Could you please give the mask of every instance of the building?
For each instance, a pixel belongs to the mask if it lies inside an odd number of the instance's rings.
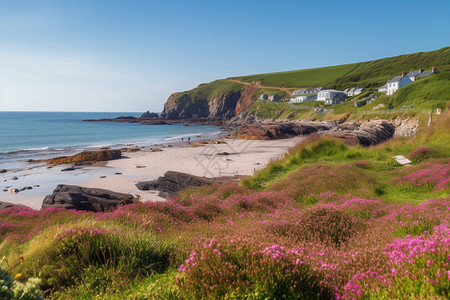
[[[432,74],[437,74],[438,72],[437,68],[433,66],[432,70],[424,71],[424,69],[423,68],[419,68],[419,70],[409,72],[407,75],[411,81],[415,81],[417,79],[422,77],[426,77]]]
[[[352,96],[356,96],[360,94],[366,90],[365,88],[351,88],[347,89],[343,91],[346,95],[350,97]]]
[[[262,100],[267,101],[276,102],[280,100],[280,96],[279,98],[278,94],[269,94],[265,93],[261,95],[259,99]]]
[[[312,95],[314,96],[298,96],[290,99],[290,103],[297,103],[312,102],[317,100],[317,95]]]
[[[386,94],[388,95],[392,95],[393,94],[400,88],[408,84],[412,83],[412,82],[409,77],[405,75],[405,72],[402,72],[402,75],[398,76],[395,77],[387,81],[387,90]]]
[[[325,104],[338,104],[344,101],[345,101],[346,95],[344,92],[335,90],[333,89],[329,89],[327,90],[323,90],[318,93],[317,98],[318,101],[325,101]]]
[[[325,89],[322,87],[318,87],[316,88],[312,88],[298,89],[293,91],[292,94],[293,95],[307,95],[316,94]]]
[[[387,82],[386,84],[378,88],[378,92],[382,92],[387,93]]]

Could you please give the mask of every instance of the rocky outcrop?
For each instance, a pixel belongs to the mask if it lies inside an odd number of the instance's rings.
[[[144,113],[139,117],[140,120],[155,119],[159,118],[159,115],[156,113],[152,113],[148,111]]]
[[[160,197],[168,197],[176,195],[180,191],[187,188],[204,186],[214,184],[212,183],[228,180],[235,180],[239,177],[226,177],[210,178],[195,176],[190,174],[172,171],[167,171],[163,176],[159,177],[157,180],[140,182],[135,186],[140,190],[156,190],[160,191]]]
[[[129,194],[118,193],[107,190],[95,188],[88,188],[72,185],[65,185],[61,184],[56,187],[52,194],[45,197],[42,205],[42,209],[49,207],[69,209],[98,212],[105,212],[113,210],[119,205],[132,204],[134,197]]]
[[[404,119],[397,117],[393,122],[395,126],[396,127],[394,136],[404,136],[408,137],[415,136],[417,132],[418,128],[418,119],[412,119],[408,118]]]
[[[394,136],[395,129],[394,125],[388,122],[381,120],[374,120],[376,121],[358,122],[352,122],[340,124],[336,127],[326,132],[322,133],[322,135],[329,136],[344,140],[347,145],[355,145],[360,144],[364,146],[368,146],[375,145],[391,138]]]
[[[201,118],[206,118],[213,119],[217,118],[224,119],[222,118],[228,119],[234,116],[236,107],[241,95],[240,91],[236,92],[230,93],[211,99],[193,99],[187,94],[180,95],[177,93],[170,96],[164,105],[164,109],[160,117],[174,120],[180,119]]]
[[[106,161],[121,158],[121,150],[100,150],[98,151],[87,151],[71,156],[63,156],[50,159],[46,160],[47,164],[55,166],[55,165],[70,164],[78,166],[81,165],[85,165],[103,161]]]
[[[323,130],[329,130],[331,125],[326,123],[316,122],[309,122],[301,123],[287,122],[285,123],[258,123],[246,124],[239,130],[237,134],[237,138],[246,139],[280,139],[292,137],[302,135],[306,135],[317,132]]]
[[[12,207],[26,207],[24,206],[19,204],[15,204],[7,202],[0,201],[0,210],[3,209],[4,209]]]

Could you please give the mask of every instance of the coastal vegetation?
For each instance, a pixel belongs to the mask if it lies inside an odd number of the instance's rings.
[[[395,138],[374,147],[350,147],[335,139],[323,137],[310,137],[251,177],[239,182],[217,183],[211,186],[185,190],[175,197],[164,202],[136,203],[122,206],[112,212],[98,213],[48,208],[38,211],[23,207],[13,207],[0,210],[0,225],[3,293],[13,299],[41,299],[45,297],[56,299],[358,299],[398,299],[421,298],[446,299],[450,296],[449,250],[450,218],[449,188],[450,164],[449,131],[450,113],[446,109],[428,128],[426,117],[421,117],[418,135],[412,138]],[[411,166],[401,166],[392,157],[401,154],[412,159]]]
[[[202,84],[189,91],[173,94],[168,100],[171,104],[165,109],[166,113],[170,118],[185,117],[221,117],[221,115],[208,115],[208,105],[210,111],[216,111],[210,107],[216,106],[218,100],[232,94],[238,95],[239,100],[236,105],[229,102],[221,104],[225,109],[223,115],[229,118],[236,115],[247,116],[253,116],[266,119],[287,119],[291,120],[302,119],[316,119],[339,120],[346,114],[345,118],[352,119],[357,119],[362,117],[357,113],[369,110],[386,111],[390,106],[399,109],[404,107],[418,109],[444,109],[450,94],[450,46],[434,51],[416,53],[351,64],[318,68],[228,78]],[[318,112],[308,108],[299,108],[283,103],[289,100],[291,91],[300,88],[311,88],[321,86],[327,88],[342,90],[349,88],[362,87],[367,89],[362,95],[349,97],[346,101],[336,105],[324,105],[321,101],[309,102],[304,106],[318,106],[322,108],[335,110],[331,112],[323,111]],[[377,88],[385,84],[387,80],[402,73],[422,68],[427,70],[436,67],[439,74],[420,79],[398,90],[392,97],[377,92]],[[264,93],[280,95],[281,101],[277,103],[257,100]],[[395,114],[414,114],[413,110],[401,112]],[[369,98],[373,98],[373,102],[366,104]]]

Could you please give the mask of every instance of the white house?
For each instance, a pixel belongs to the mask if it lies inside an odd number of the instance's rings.
[[[355,96],[360,94],[367,89],[363,88],[348,88],[343,91],[347,96],[352,97],[350,96]]]
[[[386,94],[388,95],[392,95],[394,93],[400,88],[408,84],[412,83],[412,82],[408,76],[405,76],[405,72],[403,72],[401,76],[397,76],[387,81],[387,90]]]
[[[409,72],[407,75],[411,81],[415,81],[417,79],[421,77],[426,77],[432,74],[436,74],[438,71],[436,67],[433,67],[432,70],[424,71],[424,69],[423,68],[419,68],[419,70]]]
[[[323,90],[318,93],[317,100],[320,101],[325,101],[325,104],[337,104],[344,101],[346,96],[345,92],[335,90],[333,89],[329,89],[327,90]]]
[[[300,103],[316,101],[317,99],[317,95],[313,95],[315,96],[298,96],[290,99],[290,102],[293,103]]]
[[[386,84],[378,88],[378,92],[382,92],[387,93],[387,82]]]
[[[292,95],[305,95],[316,94],[325,89],[322,87],[318,87],[316,88],[309,88],[294,90],[292,93]]]

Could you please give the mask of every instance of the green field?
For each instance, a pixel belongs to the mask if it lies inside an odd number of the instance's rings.
[[[235,78],[246,82],[261,81],[261,85],[283,87],[311,87],[320,86],[333,81],[341,77],[356,71],[367,63],[353,63],[355,64],[350,64],[318,68],[307,69],[294,71],[271,73],[239,77]]]
[[[450,47],[446,47],[435,51],[410,54],[370,61],[343,65],[283,72],[271,73],[234,77],[245,82],[261,81],[262,85],[284,87],[309,87],[324,86],[331,88],[344,89],[350,87],[365,87],[380,86],[393,76],[400,75],[403,70],[407,72],[411,69],[417,70],[420,66],[427,70],[435,66],[439,68],[443,66],[446,70],[450,64]]]

